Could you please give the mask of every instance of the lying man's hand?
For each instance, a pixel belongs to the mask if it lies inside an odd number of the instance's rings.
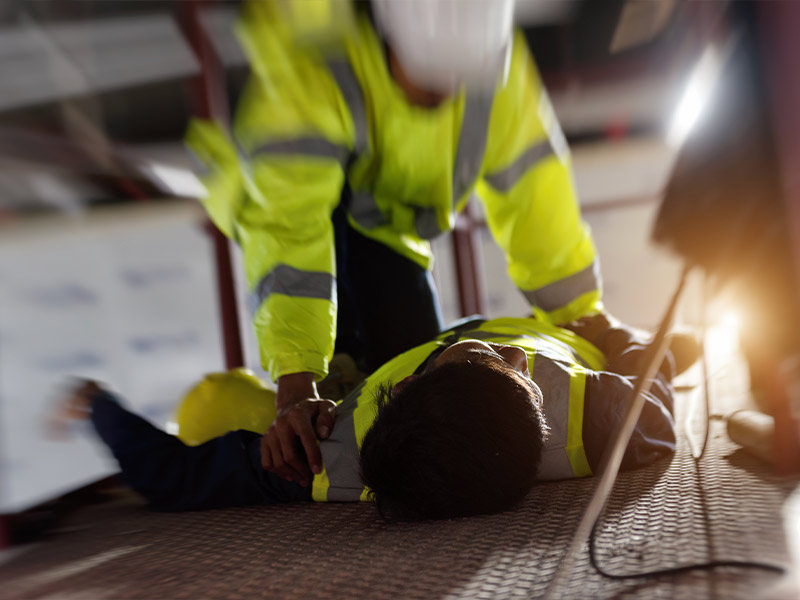
[[[627,375],[637,374],[643,364],[645,353],[652,336],[645,332],[626,325],[604,312],[583,317],[575,321],[562,325],[588,340],[600,349],[606,357],[608,364],[607,370]],[[660,369],[669,379],[685,371],[697,360],[700,350],[699,343],[693,334],[686,332],[670,332],[668,336],[668,352]]]
[[[285,479],[299,483],[305,486],[309,484],[313,474],[319,474],[322,469],[322,459],[317,439],[327,439],[334,424],[336,404],[331,400],[317,399],[313,379],[302,378],[305,374],[294,374],[280,379],[278,383],[278,416],[261,441],[261,455],[262,467]]]

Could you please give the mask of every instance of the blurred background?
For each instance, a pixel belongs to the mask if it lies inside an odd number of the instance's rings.
[[[46,428],[46,417],[68,375],[99,378],[123,392],[135,410],[166,427],[178,397],[204,373],[243,363],[260,372],[238,250],[212,229],[197,198],[204,192],[182,140],[191,116],[230,116],[250,69],[232,31],[240,7],[238,2],[88,0],[67,3],[12,0],[0,4],[0,514],[20,511],[107,475],[113,470],[97,448],[79,434],[64,442]],[[796,248],[800,191],[791,167],[797,163],[800,128],[791,99],[800,85],[788,16],[798,17],[792,2],[751,3],[606,0],[602,2],[525,0],[517,2],[517,23],[524,29],[573,154],[575,177],[584,216],[591,226],[602,262],[605,306],[617,317],[640,328],[654,329],[686,260],[714,275],[711,285],[694,278],[680,310],[683,324],[700,324],[704,287],[727,289],[712,311],[713,323],[729,333],[716,338],[719,352],[730,352],[740,342],[736,331],[748,322],[763,335],[749,336],[749,365],[766,363],[754,378],[796,351]],[[435,240],[435,274],[446,322],[474,312],[490,316],[527,314],[528,305],[507,277],[504,256],[491,239],[475,201],[452,233]]]

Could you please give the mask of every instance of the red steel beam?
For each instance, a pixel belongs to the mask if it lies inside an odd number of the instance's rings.
[[[476,223],[471,214],[469,202],[464,210],[457,218],[452,235],[452,242],[461,317],[477,314],[484,314],[483,289],[479,267],[479,258],[477,248],[480,242],[479,237],[480,233],[479,229],[480,225]]]
[[[185,1],[178,0],[174,5],[176,19],[201,65],[201,71],[191,84],[192,89],[191,100],[193,104],[193,114],[199,117],[225,123],[229,121],[229,112],[226,91],[224,68],[211,43],[200,21],[200,6],[209,6],[211,2]],[[244,365],[244,358],[229,242],[226,237],[209,221],[208,227],[213,239],[216,260],[218,289],[226,365],[229,370]]]

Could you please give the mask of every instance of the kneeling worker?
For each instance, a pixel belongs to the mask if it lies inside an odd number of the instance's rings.
[[[474,195],[482,201],[489,230],[508,260],[509,275],[529,303],[559,325],[603,314],[599,264],[589,229],[580,217],[568,147],[522,32],[513,28],[514,0],[427,0],[423,2],[326,0],[311,2],[256,1],[246,4],[237,30],[252,67],[252,77],[242,93],[231,130],[209,121],[193,121],[186,140],[206,170],[204,207],[218,228],[241,246],[253,304],[253,322],[264,368],[277,383],[277,406],[282,412],[319,396],[315,384],[326,376],[333,353],[348,353],[369,374],[388,360],[439,335],[443,326],[431,272],[433,261],[430,240],[453,229],[457,215]],[[310,428],[310,422],[297,420],[295,432]],[[672,346],[680,362],[680,348]]]

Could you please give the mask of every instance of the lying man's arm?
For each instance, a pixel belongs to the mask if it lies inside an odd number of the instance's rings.
[[[644,363],[644,352],[652,339],[648,333],[624,324],[605,311],[583,317],[561,326],[588,340],[604,353],[608,364],[606,370],[625,375],[637,375]],[[693,334],[685,332],[670,332],[668,336],[668,349],[660,369],[662,374],[669,379],[685,371],[697,360],[700,350],[699,343]]]
[[[635,378],[608,372],[587,372],[584,410],[583,437],[586,455],[593,472],[597,473],[604,453],[608,445],[614,441],[613,437],[624,417],[631,400]],[[676,442],[673,413],[673,389],[664,376],[659,373],[649,391],[645,393],[645,401],[640,418],[632,435],[622,462],[622,469],[631,469],[644,466],[674,451]]]
[[[114,395],[95,382],[82,381],[68,390],[58,409],[62,427],[75,420],[90,420],[99,436],[117,461],[127,484],[145,497],[154,509],[170,511],[195,510],[244,505],[274,504],[299,500],[311,500],[311,488],[287,481],[272,473],[262,470],[259,447],[261,435],[243,430],[231,432],[197,446],[186,446],[177,437],[170,435],[122,407]]]

